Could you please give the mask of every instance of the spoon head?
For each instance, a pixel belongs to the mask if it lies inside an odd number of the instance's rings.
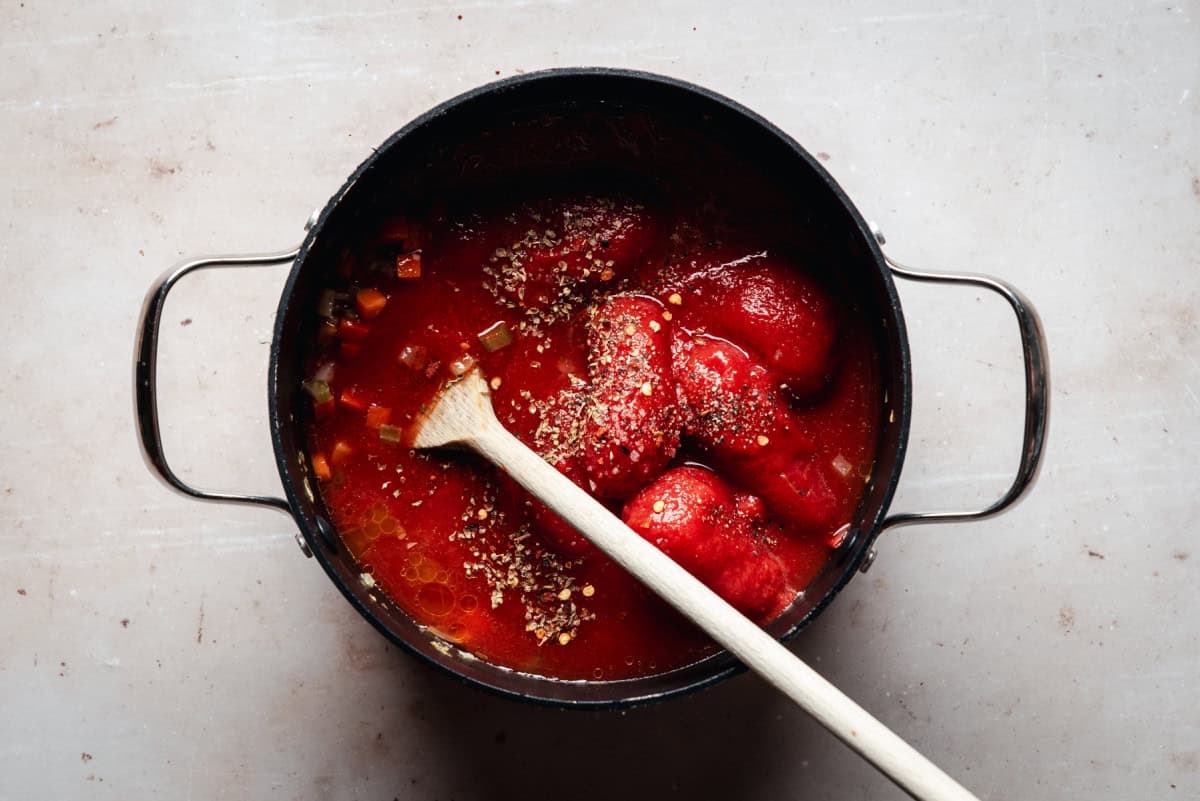
[[[435,448],[466,444],[497,423],[492,407],[488,385],[481,371],[477,367],[449,382],[442,388],[415,422],[409,434],[410,446],[417,449]]]

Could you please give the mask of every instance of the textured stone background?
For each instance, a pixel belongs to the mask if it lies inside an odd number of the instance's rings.
[[[278,249],[297,243],[305,218],[387,134],[433,104],[500,75],[564,65],[634,66],[699,82],[755,108],[817,153],[867,216],[885,227],[892,256],[927,269],[970,269],[1003,276],[1023,288],[1041,309],[1051,345],[1054,415],[1044,473],[1036,492],[1017,510],[981,525],[901,529],[884,537],[877,562],[794,647],[821,671],[985,799],[1200,798],[1200,548],[1195,480],[1200,433],[1200,34],[1195,3],[867,2],[832,4],[579,2],[372,4],[354,2],[62,3],[5,0],[0,17],[0,367],[0,798],[312,799],[703,798],[897,799],[900,793],[762,683],[746,675],[699,696],[625,714],[566,713],[517,705],[458,686],[386,645],[297,550],[287,518],[260,510],[197,504],[166,492],[140,464],[131,417],[130,364],[138,302],[155,275],[184,255]],[[912,447],[896,509],[933,509],[983,502],[1003,488],[1017,455],[1021,383],[1015,329],[1003,304],[969,290],[903,285],[917,383]],[[186,477],[202,485],[278,492],[267,434],[263,373],[282,269],[201,275],[182,286],[167,308],[162,377],[167,449]]]

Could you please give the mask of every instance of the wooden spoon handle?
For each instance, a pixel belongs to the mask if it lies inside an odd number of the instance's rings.
[[[511,477],[584,535],[640,581],[672,605],[753,670],[773,684],[828,729],[913,797],[925,801],[979,801],[976,797],[804,663],[781,644],[651,544],[636,534],[604,507],[497,423],[469,438],[466,443],[490,461],[505,468]]]

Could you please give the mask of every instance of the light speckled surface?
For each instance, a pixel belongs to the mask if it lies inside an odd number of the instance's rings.
[[[0,20],[0,278],[5,289],[0,403],[0,798],[407,798],[614,797],[893,799],[901,794],[754,678],[744,676],[696,697],[626,714],[561,713],[498,700],[440,678],[384,643],[296,549],[288,519],[266,511],[198,504],[167,493],[140,464],[133,433],[128,373],[140,296],[161,269],[185,254],[282,248],[298,240],[302,222],[384,136],[430,105],[500,75],[555,65],[601,64],[649,69],[696,81],[749,104],[818,153],[866,215],[884,225],[894,257],[928,269],[973,269],[1010,278],[1038,303],[1051,344],[1054,414],[1045,472],[1036,493],[1014,513],[974,526],[898,530],[883,540],[879,560],[796,645],[796,651],[984,798],[1200,798],[1200,547],[1194,473],[1200,445],[1200,26],[1195,3],[916,3],[901,12],[882,2],[840,3],[807,13],[778,4],[483,3],[366,6],[354,3],[58,4],[6,1]],[[1000,302],[966,291],[902,285],[915,357],[916,424],[897,510],[976,503],[1001,489],[1016,455],[1021,390],[1015,330]],[[197,276],[169,304],[162,375],[169,455],[200,484],[277,492],[266,428],[264,374],[269,333],[283,270]]]

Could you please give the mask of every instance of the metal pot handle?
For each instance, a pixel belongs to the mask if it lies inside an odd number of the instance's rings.
[[[1015,312],[1020,331],[1024,363],[1026,400],[1025,405],[1024,430],[1020,459],[1015,478],[1008,489],[998,500],[981,510],[895,514],[888,516],[881,524],[880,531],[909,524],[929,522],[962,522],[988,518],[1012,506],[1030,490],[1036,481],[1043,454],[1049,414],[1048,362],[1045,338],[1038,314],[1028,299],[1012,285],[998,279],[976,274],[933,273],[915,270],[900,264],[885,255],[884,258],[894,275],[914,281],[936,283],[966,284],[992,290],[1006,300]],[[883,236],[876,230],[876,236],[883,245]]]
[[[159,422],[156,376],[160,322],[167,295],[179,280],[193,271],[215,267],[244,267],[277,265],[293,262],[299,253],[299,247],[272,254],[209,257],[187,261],[169,269],[151,286],[143,305],[135,351],[134,398],[141,450],[146,464],[168,487],[188,496],[203,500],[251,504],[271,507],[291,514],[288,502],[283,498],[208,491],[190,486],[177,476],[167,463],[163,450]]]

